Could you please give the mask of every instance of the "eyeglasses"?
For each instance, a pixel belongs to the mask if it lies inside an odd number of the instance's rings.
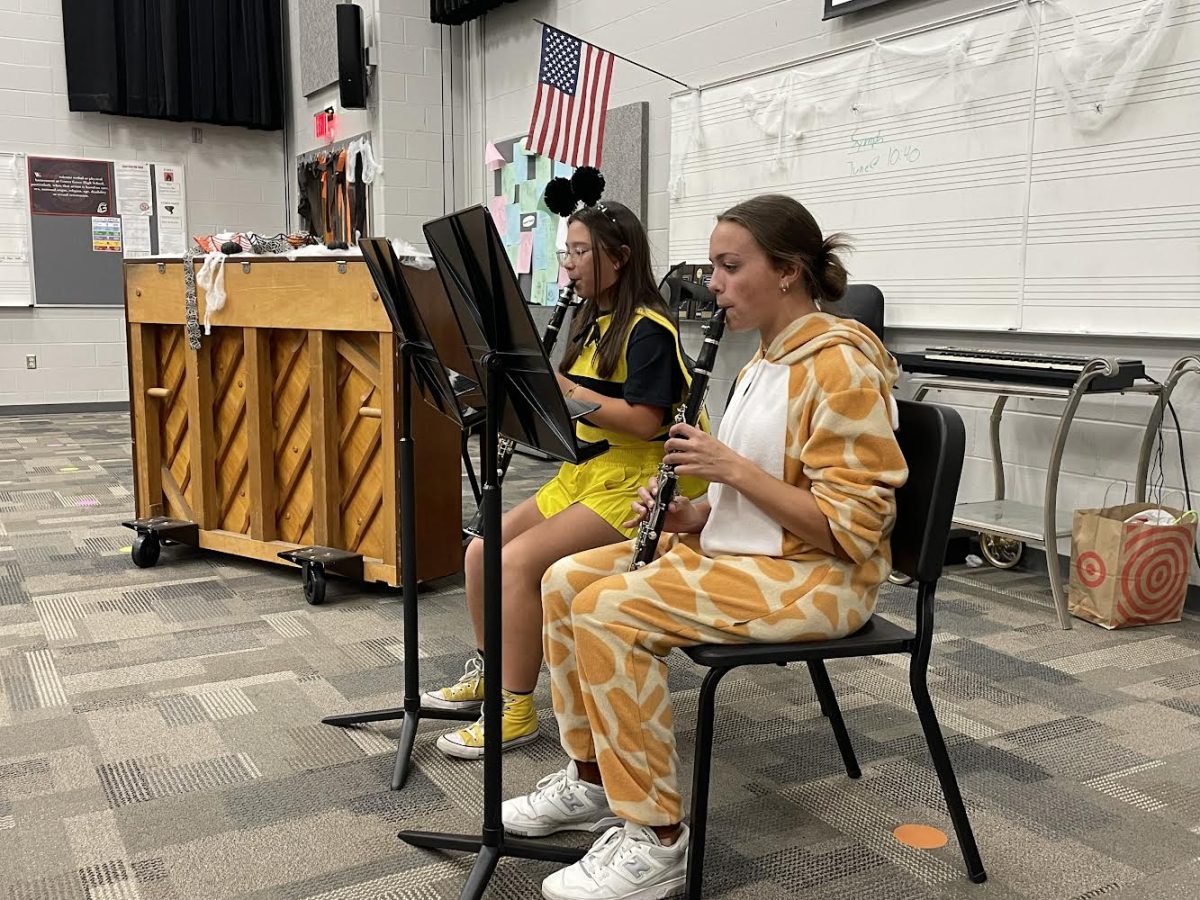
[[[568,249],[556,251],[557,258],[560,266],[565,266],[569,257],[577,262],[592,252],[592,247],[576,247]]]

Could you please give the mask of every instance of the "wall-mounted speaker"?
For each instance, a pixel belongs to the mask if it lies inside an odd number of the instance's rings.
[[[341,107],[348,109],[365,109],[367,105],[367,76],[364,47],[362,13],[361,7],[353,3],[343,3],[336,6],[338,62]]]

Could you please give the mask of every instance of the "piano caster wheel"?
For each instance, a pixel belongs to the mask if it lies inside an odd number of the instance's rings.
[[[893,584],[901,586],[904,586],[912,583],[913,579],[909,576],[897,570],[892,570],[888,575],[888,581]]]
[[[319,605],[323,603],[325,598],[326,582],[325,574],[322,568],[312,565],[304,566],[303,576],[304,598],[311,605]]]
[[[135,565],[140,568],[152,568],[157,564],[160,554],[160,540],[155,534],[149,532],[138,534],[131,547],[131,557]]]
[[[979,539],[981,555],[991,566],[1001,569],[1010,569],[1016,566],[1022,559],[1025,547],[1023,542],[1010,538],[981,533]]]

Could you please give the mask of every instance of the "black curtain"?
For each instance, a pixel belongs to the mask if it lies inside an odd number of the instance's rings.
[[[481,16],[488,11],[507,3],[517,2],[517,0],[430,0],[430,20],[435,23],[452,25],[461,24]]]
[[[69,106],[73,110],[280,130],[284,123],[282,21],[281,0],[62,0]]]

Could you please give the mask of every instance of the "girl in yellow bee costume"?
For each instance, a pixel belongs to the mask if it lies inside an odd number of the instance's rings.
[[[570,214],[562,263],[584,301],[575,312],[558,378],[565,394],[600,407],[577,425],[578,436],[585,441],[608,440],[611,450],[580,465],[566,464],[538,493],[509,511],[502,521],[504,613],[503,671],[485,675],[503,679],[503,748],[507,750],[538,739],[538,724],[532,697],[542,662],[542,612],[540,582],[548,566],[567,555],[628,538],[635,531],[624,524],[639,487],[658,469],[668,428],[691,380],[673,319],[655,287],[646,233],[635,215],[620,202],[594,203]],[[424,694],[422,704],[432,708],[471,709],[482,706],[485,663],[479,650],[456,684]],[[478,648],[483,644],[483,543],[477,539],[467,547],[465,562],[466,593]],[[483,755],[483,718],[469,726],[440,736],[436,746],[450,756],[475,760]],[[693,478],[679,489],[691,497],[704,491],[705,482]],[[581,169],[572,181],[579,193],[589,174]],[[566,213],[575,208],[575,197],[568,184]],[[562,215],[548,188],[547,203]],[[590,174],[602,186],[598,171]]]

